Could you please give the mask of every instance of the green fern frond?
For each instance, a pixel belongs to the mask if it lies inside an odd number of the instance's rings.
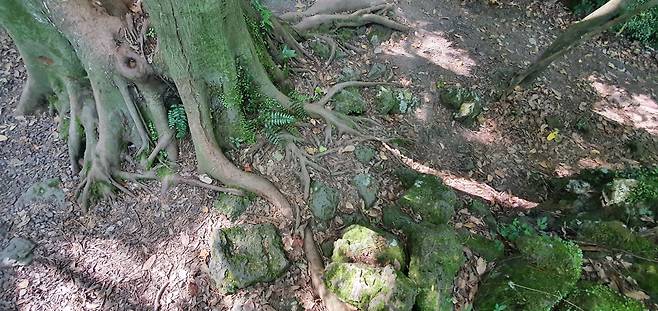
[[[168,124],[170,128],[176,130],[176,139],[183,139],[187,135],[188,129],[188,123],[186,114],[183,106],[179,104],[174,104],[169,108],[168,113]]]

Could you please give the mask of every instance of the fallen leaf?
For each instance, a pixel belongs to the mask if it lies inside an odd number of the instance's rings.
[[[551,131],[547,137],[548,142],[549,141],[552,141],[558,138],[559,132],[559,131],[560,130],[556,129],[552,131]]]
[[[484,273],[485,273],[487,268],[487,264],[485,260],[481,257],[480,256],[477,260],[477,263],[476,270],[481,277]]]
[[[207,213],[209,212],[209,208],[207,206],[203,206],[201,210],[202,210],[203,213]]]
[[[637,300],[646,300],[650,298],[647,294],[642,291],[629,291],[624,293],[626,296]]]
[[[16,287],[19,289],[23,289],[28,287],[29,285],[29,280],[27,279],[25,279],[16,284]]]
[[[0,142],[3,142],[8,140],[8,137],[4,135],[0,135]]]
[[[209,185],[212,184],[213,180],[206,174],[204,174],[199,176],[199,180],[204,183]]]
[[[185,246],[189,245],[190,239],[189,235],[185,232],[182,232],[180,235],[181,244],[184,246]]]
[[[339,153],[341,153],[354,152],[355,150],[355,146],[353,145],[349,145],[345,147],[340,150]]]
[[[199,253],[198,257],[204,260],[204,262],[206,258],[210,255],[208,250],[206,249],[202,249]]]
[[[155,262],[156,258],[156,257],[155,253],[154,255],[150,256],[143,265],[141,269],[147,271],[150,270]]]

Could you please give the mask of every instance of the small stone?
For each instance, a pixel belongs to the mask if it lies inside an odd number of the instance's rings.
[[[250,206],[251,202],[250,198],[247,196],[242,197],[225,193],[221,193],[217,199],[214,203],[214,208],[222,214],[229,218],[230,220],[234,221],[245,212],[248,207]]]
[[[30,264],[33,260],[33,256],[32,252],[36,245],[32,241],[22,238],[14,237],[16,238],[11,239],[9,243],[0,253],[0,267],[3,268],[9,267],[22,266]]]
[[[371,175],[363,173],[358,175],[354,178],[354,184],[361,199],[363,199],[365,206],[369,208],[373,206],[377,200],[377,195],[379,191],[379,186],[375,179]]]
[[[349,88],[342,91],[336,95],[334,99],[335,106],[334,110],[342,114],[351,115],[357,115],[361,114],[365,112],[366,104],[365,100],[357,89]]]
[[[369,163],[375,158],[376,154],[376,150],[368,146],[364,145],[358,145],[355,150],[354,152],[356,157],[359,162],[365,165]]]
[[[382,78],[387,71],[387,66],[383,64],[379,63],[374,63],[376,64],[373,64],[368,74],[367,73],[367,78],[371,80],[376,80]]]
[[[335,216],[337,207],[340,200],[340,196],[337,190],[334,189],[321,182],[313,182],[311,187],[310,208],[313,215],[320,221],[326,221],[330,220]]]

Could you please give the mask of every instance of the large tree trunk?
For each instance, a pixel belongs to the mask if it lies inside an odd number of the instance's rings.
[[[52,105],[60,116],[62,128],[67,132],[72,171],[81,175],[83,181],[77,190],[79,201],[85,209],[94,195],[109,195],[115,190],[131,193],[121,182],[126,179],[163,179],[166,183],[186,183],[238,194],[243,192],[209,185],[177,176],[167,163],[176,162],[178,155],[176,133],[169,125],[171,113],[184,114],[195,149],[199,169],[226,185],[255,193],[269,200],[288,222],[293,218],[293,210],[288,201],[274,185],[260,176],[242,171],[228,160],[220,147],[232,142],[240,143],[253,141],[258,125],[271,136],[288,137],[293,124],[281,121],[309,115],[324,119],[340,131],[356,135],[364,135],[363,130],[350,118],[326,109],[324,105],[342,88],[369,86],[378,83],[348,82],[334,86],[323,99],[315,103],[297,103],[289,99],[281,86],[286,85],[286,77],[275,59],[284,45],[296,49],[299,55],[309,55],[298,42],[319,29],[359,26],[375,22],[401,31],[407,28],[380,15],[393,7],[380,0],[321,0],[307,11],[281,20],[275,17],[256,0],[143,0],[144,7],[131,0],[3,0],[0,4],[0,22],[13,38],[25,62],[28,78],[17,111],[21,113],[34,113]],[[289,139],[285,143],[300,164],[300,180],[307,189],[309,176],[306,166],[314,166],[307,156]],[[134,173],[121,171],[121,159],[126,157],[138,158],[146,172]],[[176,101],[167,101],[167,93],[175,93],[184,108],[184,113],[176,109]],[[299,214],[294,223],[299,228]]]

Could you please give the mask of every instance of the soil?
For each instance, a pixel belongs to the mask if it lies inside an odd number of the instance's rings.
[[[395,11],[398,19],[413,28],[408,34],[397,33],[377,47],[372,45],[365,34],[353,38],[346,47],[347,58],[336,60],[328,68],[318,63],[295,78],[299,93],[313,94],[316,87],[327,88],[335,84],[342,69],[348,66],[367,73],[373,63],[384,63],[393,70],[392,80],[409,87],[422,102],[413,113],[397,116],[370,116],[383,125],[374,130],[389,137],[400,136],[414,143],[397,147],[404,155],[429,168],[462,177],[533,202],[541,202],[547,196],[550,179],[576,174],[580,169],[656,163],[658,126],[658,52],[610,33],[579,47],[555,63],[533,88],[516,92],[502,101],[497,99],[506,79],[536,57],[574,18],[560,2],[554,1],[399,1]],[[232,225],[230,221],[212,210],[216,193],[184,185],[161,193],[158,183],[128,185],[139,195],[100,202],[88,213],[82,213],[73,198],[78,179],[69,172],[65,141],[59,137],[55,115],[17,117],[13,115],[25,78],[25,70],[10,38],[0,29],[0,136],[8,139],[0,142],[0,247],[4,247],[12,237],[27,237],[36,243],[34,262],[30,266],[0,270],[0,309],[43,310],[206,310],[291,310],[295,300],[299,309],[322,310],[320,302],[314,297],[299,236],[290,232],[290,228],[280,228],[292,264],[284,276],[270,284],[260,284],[226,297],[212,290],[205,268],[210,234],[215,228]],[[325,144],[323,123],[313,119],[301,130],[308,142],[304,150],[317,154],[321,146],[333,152],[316,159],[332,173],[312,173],[312,177],[341,190],[342,198],[339,209],[342,214],[364,208],[351,182],[354,176],[365,171],[375,176],[382,186],[377,205],[366,213],[376,219],[382,207],[396,198],[400,189],[391,171],[405,164],[381,145],[371,144],[378,150],[376,160],[364,166],[352,154],[354,142],[345,136]],[[233,151],[232,158],[246,169],[256,171],[271,179],[308,219],[310,214],[295,174],[300,168],[274,154],[285,152],[270,145],[251,156],[245,151]],[[452,111],[439,104],[437,82],[476,89],[486,101],[485,111],[474,126],[466,127],[452,120]],[[469,253],[469,260],[456,283],[454,300],[460,310],[473,299],[483,263]],[[66,201],[20,199],[33,184],[54,178],[59,179]],[[266,202],[257,199],[237,223],[278,222]],[[181,143],[181,169],[184,176],[198,178],[191,144]],[[319,241],[338,236],[344,220],[340,216],[315,236]],[[276,12],[303,8],[307,3],[280,0],[270,1]],[[370,101],[376,91],[373,87],[363,92]],[[556,140],[546,139],[555,129],[559,129]]]

